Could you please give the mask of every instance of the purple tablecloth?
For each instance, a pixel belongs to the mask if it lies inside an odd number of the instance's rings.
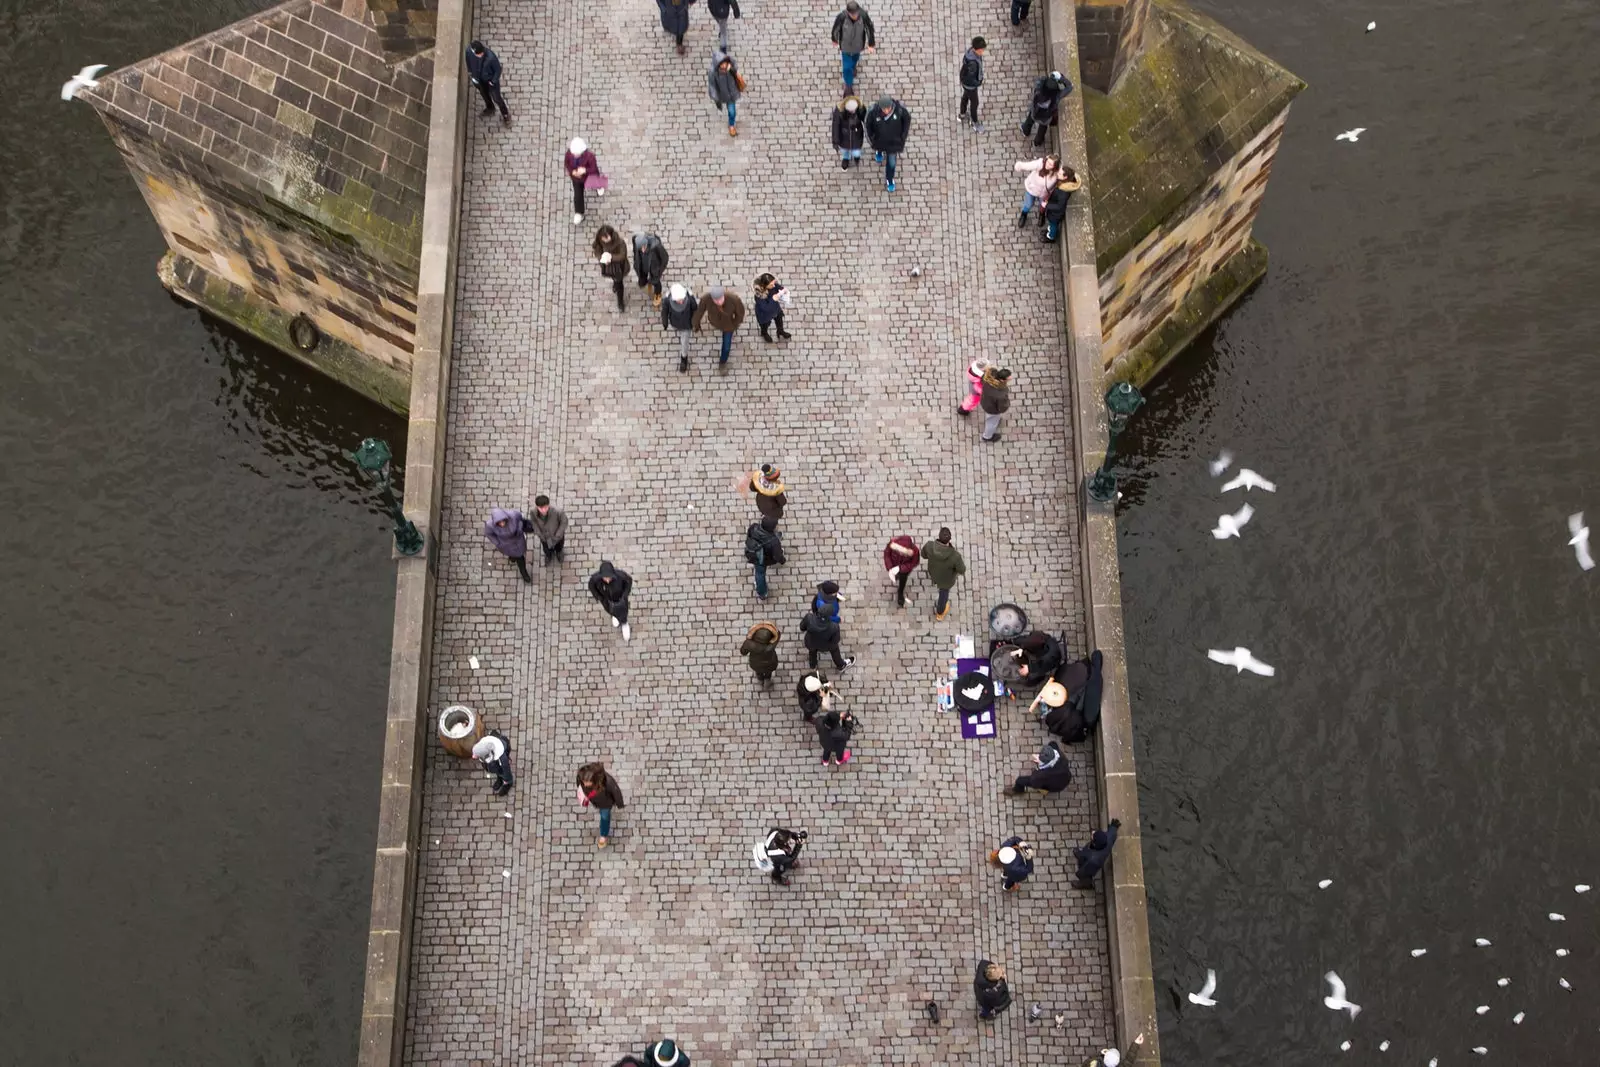
[[[962,737],[968,739],[973,739],[996,736],[996,729],[993,688],[991,683],[988,695],[990,700],[984,710],[976,712],[966,712],[959,708],[955,709],[962,722]],[[981,658],[958,658],[956,664],[958,677],[968,671],[977,670],[987,674],[989,670],[988,659]]]

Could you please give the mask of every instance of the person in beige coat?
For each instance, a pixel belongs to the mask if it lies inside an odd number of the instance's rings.
[[[698,301],[693,317],[693,329],[699,332],[703,322],[709,320],[711,326],[722,333],[719,365],[725,366],[729,360],[733,333],[744,321],[746,311],[744,303],[737,294],[729,292],[721,285],[712,285],[704,296]]]

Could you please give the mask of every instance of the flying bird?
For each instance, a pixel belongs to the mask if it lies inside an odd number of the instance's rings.
[[[1475,1053],[1481,1055],[1487,1055],[1488,1049],[1483,1046],[1476,1046],[1471,1050]]]
[[[1357,141],[1360,135],[1366,131],[1366,128],[1359,127],[1347,131],[1336,136],[1336,140],[1341,140],[1348,141],[1353,143]]]
[[[61,100],[66,101],[72,100],[81,88],[92,88],[99,85],[95,75],[106,67],[106,64],[94,64],[85,67],[77,74],[63,85],[61,92]]]
[[[1188,999],[1191,1003],[1202,1006],[1211,1007],[1215,1006],[1213,995],[1216,989],[1216,974],[1214,969],[1208,968],[1205,982],[1201,990],[1197,993],[1192,992],[1188,994]]]
[[[1380,1043],[1378,1047],[1381,1052],[1387,1051],[1391,1043],[1389,1040],[1385,1040]]]
[[[1497,986],[1504,988],[1510,986],[1510,981],[1509,977],[1502,977],[1497,980]]]
[[[1333,1010],[1346,1010],[1353,1020],[1361,1010],[1360,1006],[1350,1002],[1346,998],[1346,986],[1336,972],[1330,971],[1323,976],[1330,989],[1330,995],[1324,998],[1324,1005]]]
[[[1352,1047],[1352,1041],[1346,1040],[1340,1045],[1341,1051],[1349,1051]]]
[[[1595,565],[1589,546],[1589,529],[1584,525],[1583,512],[1569,515],[1568,522],[1569,530],[1572,536],[1567,545],[1574,547],[1580,568],[1585,571],[1593,569]]]
[[[1209,466],[1210,472],[1213,477],[1218,477],[1230,467],[1234,459],[1233,454],[1227,450],[1222,450],[1215,460],[1210,461]]]
[[[1269,677],[1275,675],[1275,668],[1256,659],[1248,648],[1240,646],[1230,651],[1211,649],[1207,652],[1208,658],[1215,662],[1236,667],[1237,672],[1248,670],[1256,674]]]
[[[1558,948],[1554,953],[1560,958],[1564,958],[1570,954],[1569,950],[1562,948]]]
[[[1251,469],[1241,468],[1237,475],[1221,487],[1221,492],[1226,492],[1242,487],[1247,491],[1254,488],[1258,488],[1268,492],[1276,492],[1275,483],[1267,480]]]
[[[1236,513],[1219,516],[1217,527],[1212,530],[1212,534],[1216,539],[1223,540],[1233,537],[1239,537],[1241,528],[1249,522],[1254,513],[1253,507],[1246,504]]]

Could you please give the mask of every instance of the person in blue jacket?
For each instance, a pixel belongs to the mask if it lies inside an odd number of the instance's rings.
[[[469,46],[466,58],[466,65],[471,81],[478,89],[484,101],[483,116],[492,115],[498,106],[504,124],[510,124],[510,114],[500,88],[502,65],[497,54],[480,41],[474,40]]]
[[[998,850],[991,854],[991,862],[1003,869],[1004,877],[1003,890],[1012,892],[1033,873],[1034,846],[1018,836],[1012,836],[1003,842]]]
[[[775,325],[778,339],[791,339],[791,334],[784,329],[784,303],[787,298],[786,288],[770,273],[763,273],[755,279],[754,302],[757,324],[764,341],[769,342],[774,341],[769,329]]]

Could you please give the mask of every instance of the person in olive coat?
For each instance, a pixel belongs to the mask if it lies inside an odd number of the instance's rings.
[[[593,251],[600,264],[601,274],[611,280],[619,312],[625,311],[624,284],[629,268],[626,246],[617,231],[609,225],[602,225],[597,232],[593,245]]]
[[[966,573],[966,566],[962,555],[953,545],[951,531],[946,527],[940,529],[937,539],[924,544],[920,550],[928,576],[940,591],[935,607],[935,618],[943,620],[949,611],[949,592],[958,577]]]
[[[1001,417],[1009,408],[1009,389],[1012,372],[1007,368],[991,367],[983,375],[980,404],[985,414],[985,420],[980,439],[986,442],[995,442],[1001,439],[999,428]]]
[[[1071,783],[1072,775],[1067,762],[1056,741],[1047,741],[1033,758],[1036,768],[1031,774],[1017,777],[1011,789],[1011,794],[1022,794],[1030,788],[1049,793],[1061,792]]]
[[[770,621],[762,621],[751,627],[740,649],[741,654],[748,658],[748,664],[764,688],[770,688],[774,672],[778,669],[779,663],[776,648],[781,636],[776,624]]]
[[[591,762],[580,767],[577,773],[577,783],[582,799],[583,806],[593,806],[599,813],[599,835],[596,846],[604,848],[609,842],[613,808],[625,807],[625,800],[617,780],[607,771],[602,762]]]
[[[1011,995],[1005,979],[1005,971],[1001,965],[987,960],[979,960],[974,983],[974,992],[979,1011],[979,1018],[992,1020],[1011,1005]]]
[[[847,96],[833,109],[831,123],[833,147],[839,152],[841,169],[859,166],[865,141],[865,114],[860,100],[854,95]]]
[[[689,27],[689,8],[696,0],[657,0],[662,28],[666,32],[674,36],[676,44],[676,50],[679,55],[685,54],[684,36]]]
[[[866,120],[866,133],[875,151],[875,162],[882,162],[885,166],[884,176],[887,192],[894,192],[898,157],[905,147],[911,125],[911,114],[898,100],[886,96],[880,99]]]

